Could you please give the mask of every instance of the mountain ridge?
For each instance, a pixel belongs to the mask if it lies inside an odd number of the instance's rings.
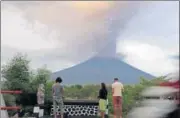
[[[120,78],[120,81],[125,84],[133,84],[139,82],[139,78],[142,77],[144,77],[148,79],[152,79],[156,77],[144,72],[143,71],[132,66],[116,58],[104,57],[106,58],[98,57],[94,57],[90,59],[78,64],[75,66],[59,71],[54,72],[52,75],[52,79],[55,80],[58,76],[62,77],[64,85],[65,84],[97,84],[103,82],[109,84],[113,82],[113,78],[117,77]]]

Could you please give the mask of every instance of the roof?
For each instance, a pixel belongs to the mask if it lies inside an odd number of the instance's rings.
[[[178,80],[174,81],[172,83],[172,81],[160,83],[159,85],[162,86],[171,87],[176,88],[180,88],[180,80]]]

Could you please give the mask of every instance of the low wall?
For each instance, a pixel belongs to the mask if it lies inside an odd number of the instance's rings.
[[[92,118],[97,117],[98,113],[98,101],[96,100],[65,100],[64,103],[64,109],[65,113],[67,116],[69,118],[69,117],[74,118],[80,118],[84,117],[89,118],[87,117]],[[52,117],[53,114],[53,104],[51,107],[51,111],[50,113]],[[59,114],[60,114],[60,110],[57,105],[58,112],[56,113]]]

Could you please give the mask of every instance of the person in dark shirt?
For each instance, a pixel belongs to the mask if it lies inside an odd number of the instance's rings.
[[[101,116],[101,118],[104,118],[105,116],[105,112],[107,104],[107,97],[108,91],[107,91],[105,83],[101,83],[101,89],[99,91],[99,97],[98,95],[99,101],[99,108]]]

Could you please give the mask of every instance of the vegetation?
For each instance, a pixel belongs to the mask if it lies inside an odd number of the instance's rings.
[[[31,61],[27,59],[27,56],[19,53],[13,57],[6,65],[3,65],[2,70],[2,76],[8,80],[5,83],[4,89],[13,90],[21,90],[26,93],[36,93],[38,85],[42,82],[45,86],[46,93],[45,94],[45,101],[51,101],[52,99],[52,93],[51,88],[54,82],[50,81],[49,80],[51,72],[45,67],[40,68],[36,70],[31,70],[30,65],[29,67],[30,62]],[[145,78],[141,77],[140,79],[140,83],[132,85],[126,85],[124,86],[123,99],[123,114],[126,115],[127,113],[141,98],[140,94],[142,90],[146,87],[151,86],[163,81],[163,78],[158,78],[151,80],[146,80]],[[79,85],[72,85],[70,86],[64,86],[65,92],[65,98],[68,99],[97,99],[98,93],[98,91],[100,87],[99,85],[83,85],[85,86]],[[15,103],[15,99],[19,99],[17,95],[4,95],[6,104],[9,105],[14,105]],[[112,100],[111,87],[112,86],[108,85],[107,86],[109,93],[108,97],[109,101],[109,105],[110,113],[114,112],[113,111],[112,106]]]

